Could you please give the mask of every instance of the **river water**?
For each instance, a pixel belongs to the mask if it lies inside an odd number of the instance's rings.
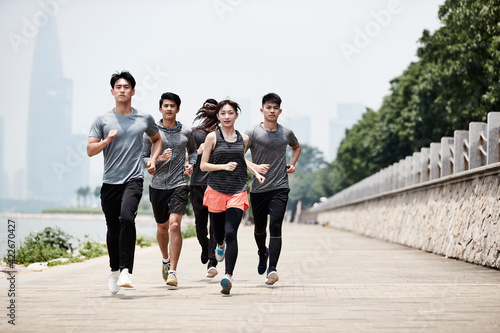
[[[1,216],[0,231],[0,260],[7,251],[7,239],[15,239],[17,248],[25,238],[32,232],[37,232],[41,231],[46,227],[58,227],[68,234],[74,237],[71,242],[75,248],[81,240],[87,239],[98,242],[105,242],[106,236],[106,224],[103,214],[14,214]],[[156,225],[153,216],[145,215],[139,215],[136,219],[136,224],[137,236],[141,235],[151,237],[156,237]],[[189,217],[184,217],[182,225],[183,229],[191,222]],[[15,225],[15,230],[12,229]]]

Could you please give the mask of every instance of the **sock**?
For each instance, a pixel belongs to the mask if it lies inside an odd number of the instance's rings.
[[[171,261],[170,260],[169,258],[166,259],[162,258],[162,262],[165,264],[166,264]]]

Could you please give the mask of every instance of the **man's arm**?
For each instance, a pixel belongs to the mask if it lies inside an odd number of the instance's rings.
[[[270,165],[271,164],[256,164],[249,160],[245,158],[245,161],[247,165],[247,170],[251,172],[251,171],[249,168],[249,166],[254,169],[260,174],[265,174],[268,172]]]
[[[87,148],[87,153],[89,157],[91,157],[98,154],[110,143],[114,140],[117,134],[117,130],[111,130],[108,135],[106,139],[102,140],[100,138],[96,137],[89,137]]]
[[[290,164],[287,164],[287,173],[294,173],[295,171],[295,165],[297,162],[301,152],[301,148],[300,143],[297,142],[297,145],[293,147],[291,147],[292,149]]]
[[[266,173],[269,167],[270,166],[262,164],[264,165],[257,165],[254,163],[245,158],[246,165],[247,167],[247,171],[250,171],[255,177],[259,182],[261,184],[265,181],[265,177],[261,175],[257,169],[258,166],[260,170],[265,170]],[[242,136],[244,141],[245,147],[244,151],[246,151],[249,140],[249,139],[248,135],[244,134]]]
[[[152,149],[151,147],[152,154],[151,158],[147,164],[147,169],[150,174],[154,174],[156,171],[156,163],[159,156],[161,152],[162,144],[161,137],[159,132],[157,132],[154,136],[150,137],[149,138],[152,144]]]

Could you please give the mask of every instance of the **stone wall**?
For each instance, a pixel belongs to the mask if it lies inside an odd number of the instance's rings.
[[[464,173],[445,177],[438,180],[362,200],[358,202],[316,213],[319,224],[328,222],[330,226],[376,238],[405,245],[441,255],[491,267],[500,268],[500,231],[498,227],[500,216],[500,165],[495,165],[468,171]]]

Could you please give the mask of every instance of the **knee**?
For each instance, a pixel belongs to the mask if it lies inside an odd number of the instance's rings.
[[[270,227],[270,237],[281,237],[281,227]]]
[[[266,229],[265,225],[263,228],[262,226],[258,227],[259,226],[255,225],[254,230],[254,234],[259,235],[267,234],[266,233]]]
[[[158,233],[163,234],[168,234],[169,229],[168,227],[168,223],[164,223],[162,224],[157,224],[157,229]]]
[[[122,215],[120,218],[120,224],[129,227],[134,227],[135,225],[135,218],[132,216]]]
[[[174,223],[170,223],[170,227],[169,227],[171,235],[172,233],[176,233],[176,234],[181,232],[180,224],[176,222],[172,222]]]
[[[281,232],[282,230],[281,223],[278,222],[280,221],[273,221],[276,223],[270,223],[270,228],[269,226],[270,232],[270,236],[273,237],[281,237]]]
[[[226,231],[225,236],[226,241],[229,242],[236,240],[236,231],[232,230],[228,230],[230,231]]]

